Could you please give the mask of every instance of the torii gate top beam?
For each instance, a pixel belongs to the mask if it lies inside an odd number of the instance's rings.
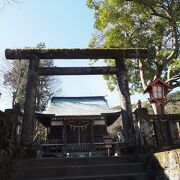
[[[31,49],[6,49],[5,51],[5,55],[7,59],[31,59],[32,55],[36,55],[39,59],[117,59],[122,58],[126,59],[139,58],[147,58],[148,50],[145,48],[118,48],[98,49],[50,49],[44,49],[35,48]]]

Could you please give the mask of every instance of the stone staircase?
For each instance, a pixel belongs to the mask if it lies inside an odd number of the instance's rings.
[[[137,157],[133,156],[122,156],[120,157],[102,157],[80,158],[73,158],[63,159],[57,158],[35,159],[27,159],[17,160],[14,166],[10,180],[144,180],[148,179],[146,174],[144,171],[143,164],[137,160]]]

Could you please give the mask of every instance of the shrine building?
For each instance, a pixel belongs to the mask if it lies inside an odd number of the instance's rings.
[[[51,101],[48,106],[46,110],[42,112],[36,112],[36,117],[41,124],[47,128],[47,139],[43,146],[51,148],[54,146],[59,147],[59,151],[66,153],[69,152],[76,152],[87,151],[87,152],[94,151],[102,150],[105,146],[104,141],[104,137],[108,136],[107,127],[109,126],[117,120],[121,113],[116,111],[111,110],[108,106],[107,101],[104,96],[89,96],[87,97],[52,97]]]

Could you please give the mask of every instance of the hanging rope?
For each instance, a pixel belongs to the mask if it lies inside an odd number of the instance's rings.
[[[64,121],[62,122],[66,125],[68,125],[73,128],[84,128],[85,127],[86,129],[87,126],[92,124],[92,121],[86,123],[82,125],[75,125]]]

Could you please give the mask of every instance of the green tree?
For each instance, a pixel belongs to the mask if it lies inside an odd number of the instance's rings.
[[[13,98],[12,101],[12,107],[14,107],[16,103],[20,104],[21,109],[23,110],[24,108],[25,101],[25,97],[27,78],[29,61],[25,60],[17,60],[12,62],[12,68],[4,74],[4,85],[9,89],[11,93]],[[58,88],[55,87],[56,84],[60,85],[60,82],[57,82],[55,78],[51,76],[39,76],[38,87],[37,85],[36,104],[36,110],[39,111],[44,111],[51,97],[56,93],[62,93],[60,92],[62,91],[59,85]],[[46,134],[46,130],[35,118],[34,123],[33,141],[35,142],[39,141],[45,138]],[[54,63],[52,59],[46,60],[41,59],[43,60],[40,60],[40,67],[51,67],[55,64]],[[45,43],[40,43],[35,47],[38,48],[46,48]]]
[[[10,93],[12,96],[12,107],[14,107],[15,103],[19,103],[21,107],[22,108],[24,104],[24,100],[25,88],[27,76],[28,64],[29,63],[25,60],[20,60],[22,61],[16,60],[18,61],[13,61],[12,64],[11,69],[4,74],[4,84],[10,92]]]
[[[172,93],[168,94],[166,104],[165,112],[168,113],[175,114],[179,114],[180,112],[180,107],[179,109],[180,105],[180,91],[175,91],[177,92],[170,92]]]
[[[22,109],[23,109],[25,101],[25,95],[27,79],[28,66],[29,62],[26,60],[17,60],[12,62],[12,68],[4,74],[4,85],[11,91],[13,98],[12,103],[12,107],[16,104],[14,103],[19,103]],[[36,106],[36,110],[41,111],[43,111],[46,107],[49,100],[52,96],[53,94],[61,92],[61,88],[55,88],[56,79],[54,77],[50,76],[40,76],[39,78],[37,90],[37,94],[36,98],[37,98],[36,102],[37,102]],[[51,67],[54,65],[53,60],[49,59],[51,60],[41,60],[40,62],[40,66],[43,67]],[[46,48],[45,43],[40,43],[35,47],[38,48]]]
[[[39,80],[37,90],[37,95],[36,100],[37,98],[36,105],[36,109],[37,111],[41,111],[45,110],[46,106],[47,106],[48,102],[52,96],[53,95],[59,93],[59,95],[62,91],[61,87],[60,86],[61,82],[59,80],[57,83],[57,79],[56,79],[52,76],[39,76]],[[42,59],[41,58],[39,67],[53,67],[54,65],[54,61],[51,59]],[[39,43],[36,48],[46,48],[45,43]],[[58,83],[58,87],[57,85]]]
[[[179,47],[180,37],[179,39],[180,23],[180,2],[176,0],[133,0],[129,1],[121,0],[87,0],[88,7],[94,10],[95,23],[94,24],[95,32],[89,45],[91,47],[98,48],[96,47],[111,48],[126,48],[130,47],[139,48],[149,48],[149,55],[148,59],[136,59],[126,60],[126,65],[128,72],[128,77],[129,79],[131,92],[141,92],[146,88],[148,83],[152,81],[157,75],[170,84],[170,91],[180,85],[180,74]],[[115,76],[106,75],[104,77],[107,82],[109,89],[112,90],[117,87],[117,80]],[[114,66],[116,62],[106,60],[107,65]]]

